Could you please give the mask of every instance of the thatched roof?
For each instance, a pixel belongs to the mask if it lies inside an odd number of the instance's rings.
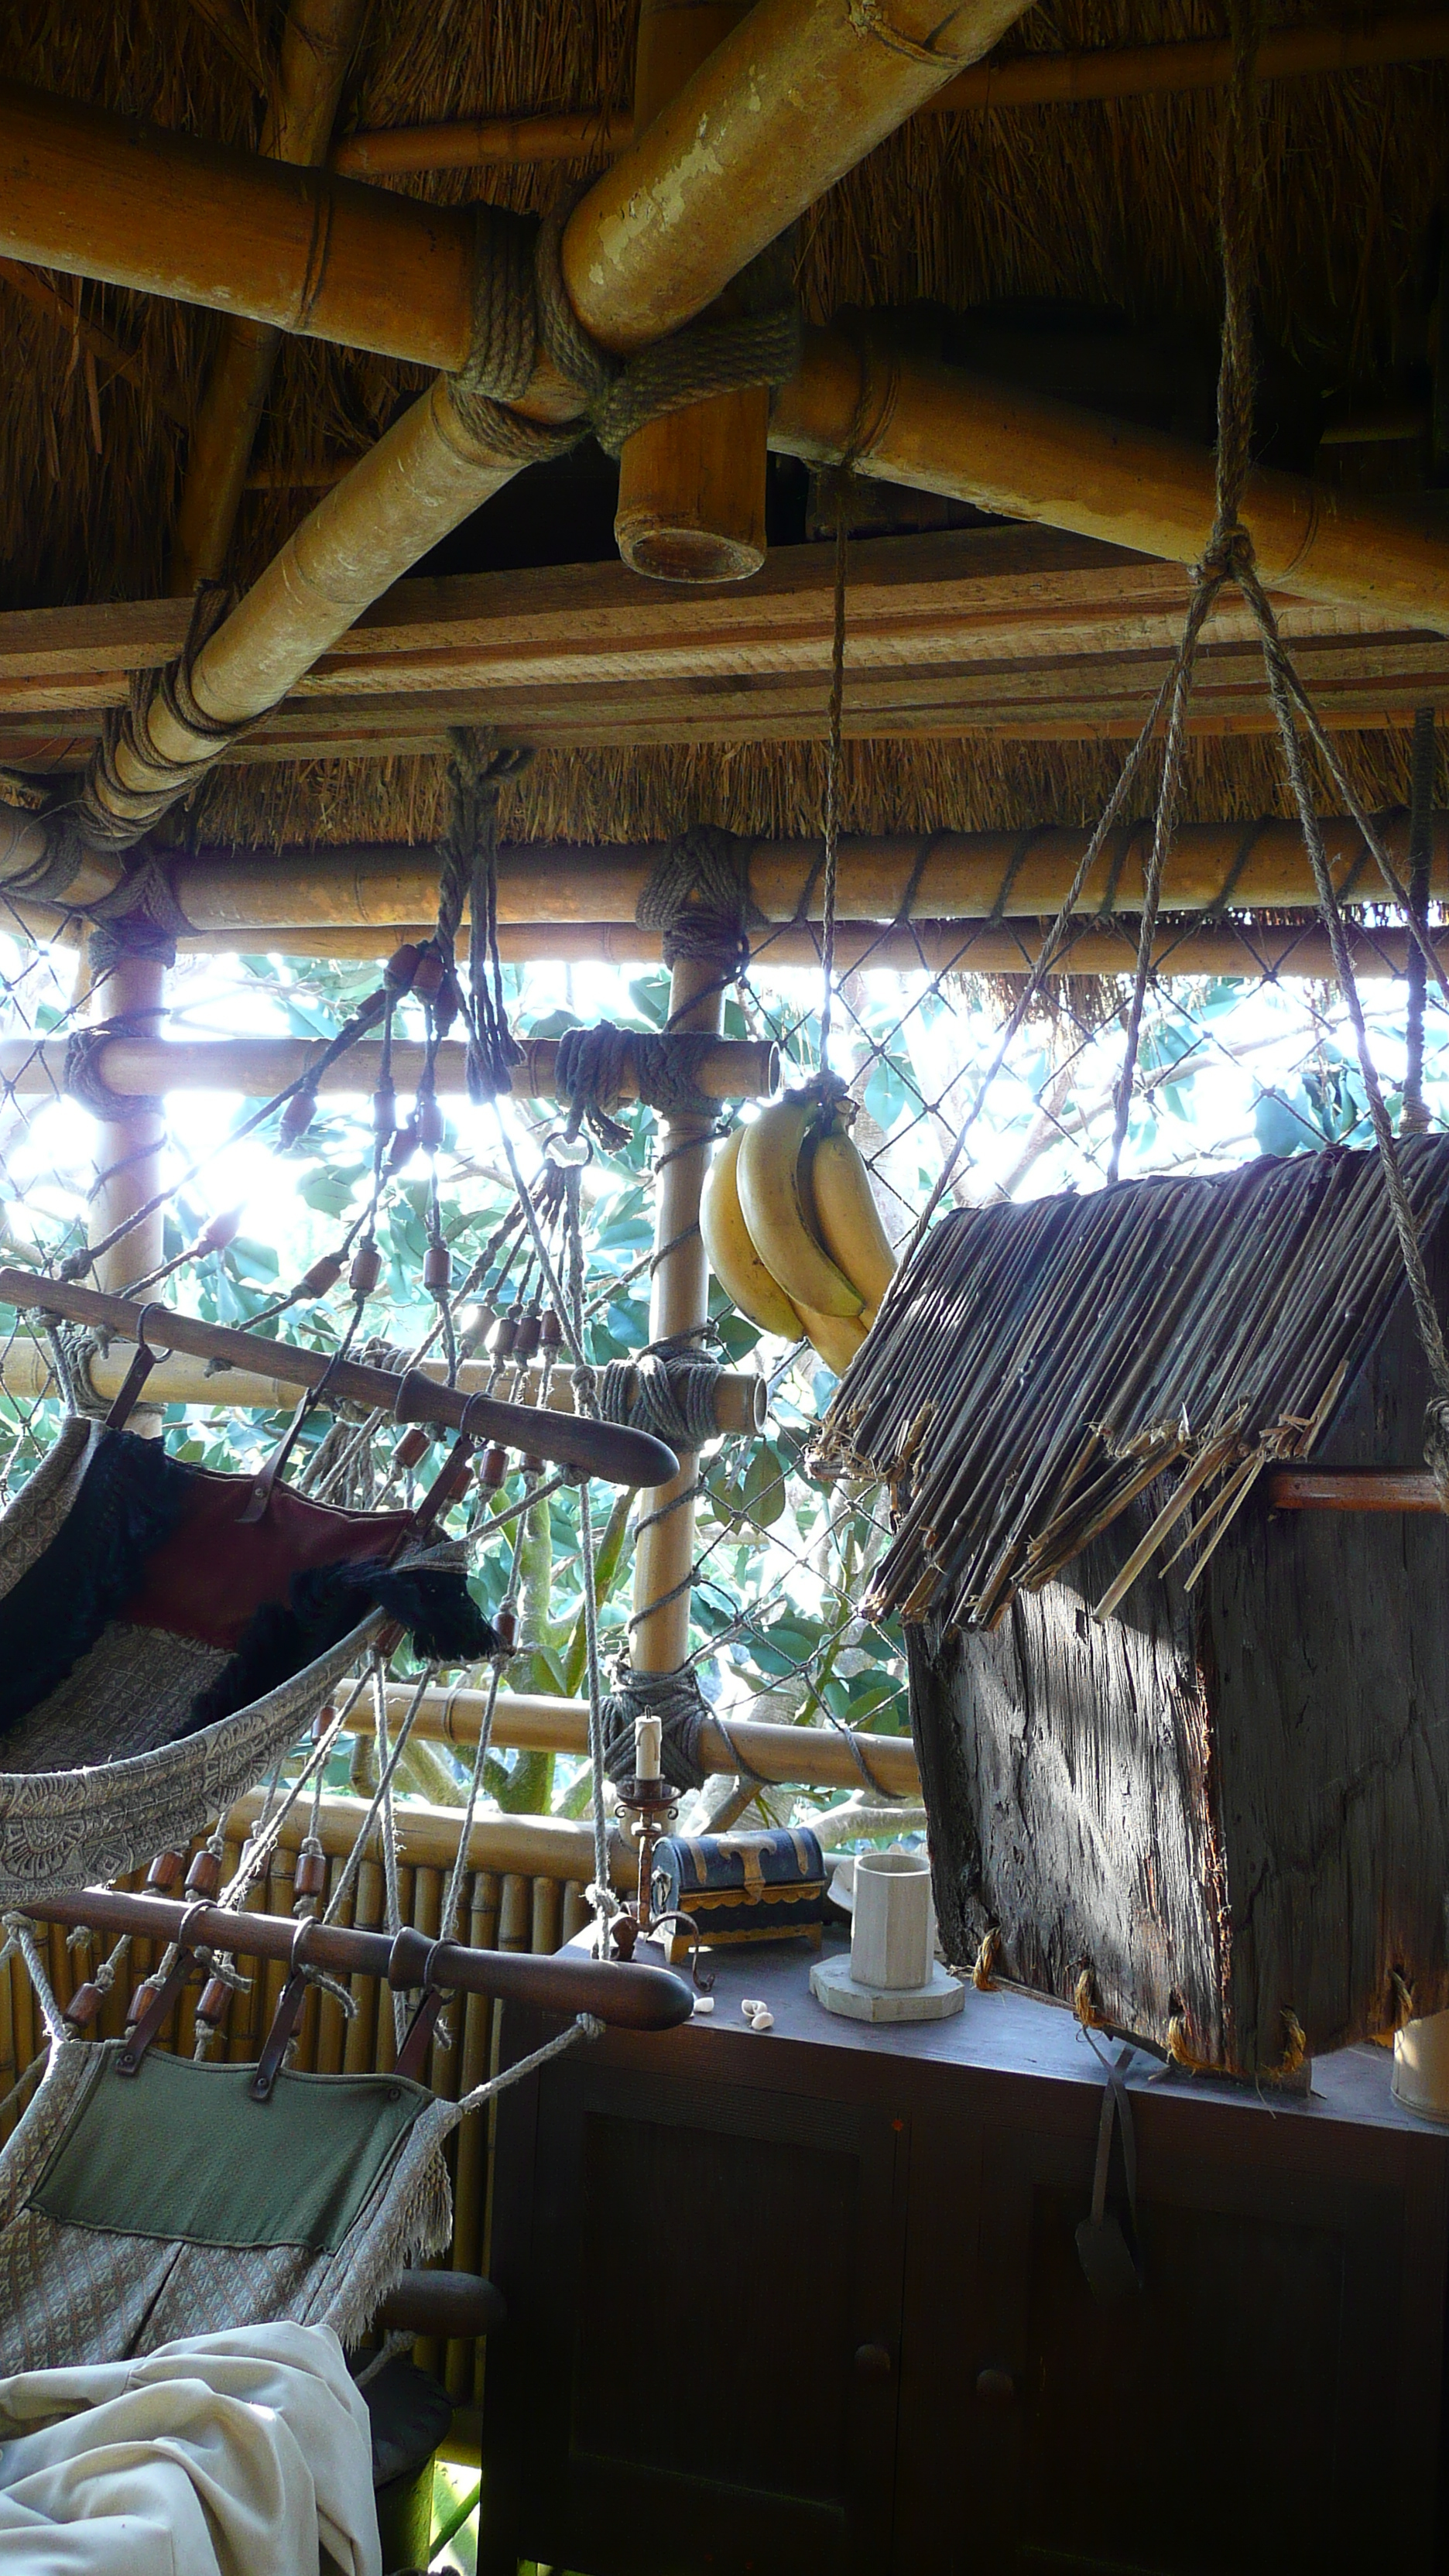
[[[914,119],[814,210],[800,229],[799,278],[807,314],[823,319],[843,305],[935,300],[959,315],[1020,299],[1053,299],[1115,319],[1103,348],[1124,409],[1151,409],[1170,380],[1196,431],[1213,360],[1218,291],[1211,199],[1218,93]],[[1441,64],[1272,83],[1265,92],[1267,190],[1261,275],[1266,435],[1284,464],[1312,463],[1323,400],[1363,386],[1381,391],[1423,355],[1449,75]],[[0,384],[0,608],[148,596],[160,590],[193,416],[219,329],[215,317],[117,289],[83,285],[78,310],[131,356],[123,372],[89,364],[65,322],[0,277],[6,361]],[[377,8],[341,117],[345,129],[539,108],[628,104],[634,11],[620,0],[392,0]],[[283,9],[270,0],[23,0],[10,14],[7,68],[15,76],[210,139],[256,142]],[[710,817],[750,831],[813,831],[819,814],[819,753],[800,743],[734,751],[546,752],[518,798],[509,831],[623,838]],[[847,763],[846,828],[969,826],[1089,818],[1118,762],[1112,746],[881,740],[852,746]],[[239,582],[259,570],[314,497],[277,481],[307,463],[361,453],[423,378],[404,364],[296,339],[285,345],[257,453],[273,487],[247,493],[230,567]],[[205,786],[190,828],[240,839],[406,837],[433,828],[438,761],[398,758],[223,772]],[[1044,1],[1005,39],[1005,53],[1219,33],[1215,12],[1192,1]],[[1274,766],[1260,740],[1197,743],[1187,809],[1207,819],[1284,809]],[[481,194],[541,208],[581,174],[557,167],[412,178],[392,184],[439,199]],[[1345,738],[1372,803],[1402,796],[1402,755],[1388,734]],[[469,540],[478,567],[507,553],[508,495]],[[1040,311],[1013,317],[1007,338],[1046,329]]]
[[[959,1626],[992,1626],[1019,1590],[1040,1588],[1158,1477],[1177,1470],[1176,1501],[1199,1503],[1188,1555],[1200,1564],[1267,1463],[1307,1455],[1334,1412],[1352,1370],[1374,1346],[1403,1287],[1402,1265],[1379,1163],[1374,1153],[1327,1150],[1204,1179],[1151,1178],[1100,1192],[955,1213],[931,1229],[837,1392],[818,1442],[826,1460],[888,1480],[898,1515],[894,1540],[873,1581],[870,1612]],[[1403,1173],[1421,1230],[1431,1231],[1449,1205],[1449,1139],[1401,1139]],[[1157,1531],[1164,1552],[1179,1548],[1186,1525],[1166,1504]]]

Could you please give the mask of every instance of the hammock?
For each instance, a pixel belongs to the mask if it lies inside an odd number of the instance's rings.
[[[247,1521],[256,1483],[188,1466],[132,1434],[73,1417],[0,1523],[0,1904],[112,1879],[160,1850],[178,1848],[255,1782],[300,1735],[390,1620],[410,1627],[419,1654],[460,1662],[488,1653],[493,1634],[470,1599],[454,1549],[407,1552],[409,1514],[356,1515],[314,1503],[276,1482],[259,1519]]]

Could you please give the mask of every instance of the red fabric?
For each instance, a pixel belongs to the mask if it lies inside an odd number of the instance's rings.
[[[231,1652],[259,1606],[287,1601],[292,1577],[303,1569],[389,1557],[412,1525],[408,1513],[357,1514],[318,1504],[280,1483],[273,1487],[264,1515],[254,1526],[238,1525],[252,1491],[252,1480],[194,1468],[186,1513],[173,1535],[149,1558],[142,1585],[121,1614],[129,1623],[164,1629]]]

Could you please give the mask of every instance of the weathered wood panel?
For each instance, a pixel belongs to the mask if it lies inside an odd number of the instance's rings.
[[[1004,1973],[1068,1999],[1085,1964],[1108,2016],[1164,2044],[1170,2015],[1181,2014],[1189,2053],[1246,2073],[1280,2064],[1290,2012],[1319,2052],[1386,2030],[1396,2017],[1396,1973],[1421,2014],[1449,2007],[1445,1914],[1449,1875],[1449,1522],[1433,1514],[1272,1513],[1262,1492],[1241,1515],[1192,1595],[1175,1571],[1142,1577],[1105,1626],[1089,1615],[1156,1508],[1149,1494],[1057,1582],[1019,1601],[996,1634],[912,1638],[911,1707],[932,1831],[938,1911],[952,1955],[970,1957],[988,1923],[1000,1928]],[[1329,1466],[1417,1464],[1427,1381],[1405,1298],[1349,1388],[1314,1462]],[[1431,1255],[1441,1306],[1449,1278],[1442,1234]]]

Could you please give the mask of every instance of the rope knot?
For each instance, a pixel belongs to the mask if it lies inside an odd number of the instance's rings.
[[[1433,1479],[1441,1508],[1449,1513],[1449,1394],[1439,1392],[1432,1397],[1426,1407],[1423,1432],[1423,1452],[1426,1464]]]
[[[681,958],[725,958],[729,961],[732,980],[742,976],[749,963],[748,926],[764,919],[752,899],[749,874],[754,843],[719,826],[701,823],[674,837],[656,863],[635,907],[637,926],[661,931],[663,960],[670,968]]]
[[[710,1713],[693,1666],[685,1665],[664,1673],[636,1673],[622,1657],[616,1670],[615,1688],[604,1700],[600,1714],[605,1773],[619,1787],[634,1777],[636,1724],[640,1715],[655,1715],[661,1720],[661,1765],[664,1778],[678,1790],[703,1788],[708,1773],[699,1755],[703,1729]]]

